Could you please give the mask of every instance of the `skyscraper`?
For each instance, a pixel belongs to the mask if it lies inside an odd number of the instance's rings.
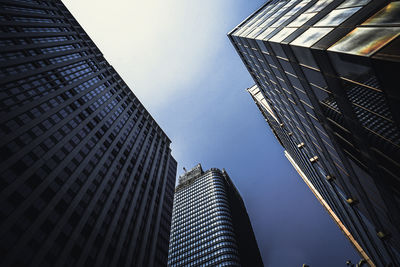
[[[204,172],[200,164],[191,170],[180,176],[178,185],[175,190],[173,213],[168,260],[168,266],[263,266],[259,250],[245,206],[239,193],[225,170],[213,169]]]
[[[0,6],[1,31],[0,36],[0,157],[1,194],[0,230],[1,246],[0,266],[165,266],[167,261],[173,194],[176,175],[176,162],[171,155],[169,139],[114,69],[110,66],[94,43],[62,3],[58,0],[23,0],[17,1],[1,1]]]
[[[363,0],[359,1],[349,0],[270,0],[228,34],[230,39],[256,84],[248,90],[285,151],[286,156],[363,257],[372,265],[383,266],[400,266],[400,120],[398,81],[400,32],[400,1]]]

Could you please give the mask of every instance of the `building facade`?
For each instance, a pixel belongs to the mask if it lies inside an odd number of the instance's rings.
[[[396,76],[400,67],[400,1],[355,0],[271,0],[233,29],[228,36],[256,84],[248,90],[280,143],[284,147],[286,156],[356,248],[371,266],[400,266],[400,124],[399,93]]]
[[[172,223],[168,261],[168,266],[263,266],[259,250],[245,206],[241,197],[225,170],[213,169],[204,172],[200,164],[180,177],[175,191]]]
[[[177,162],[171,157],[170,140],[117,73],[66,8],[59,0],[31,0],[9,1],[0,2],[0,121],[0,204],[1,266],[165,266],[167,261],[171,214]]]

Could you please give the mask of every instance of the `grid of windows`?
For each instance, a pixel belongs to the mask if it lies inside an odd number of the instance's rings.
[[[399,25],[400,1],[383,2],[376,0],[355,1],[351,0],[271,0],[227,34],[257,85],[248,90],[279,141],[327,203],[355,237],[369,256],[368,260],[378,265],[400,265],[400,205],[398,201],[400,194],[400,166],[399,95],[393,92],[397,79],[394,69],[399,67],[398,49],[400,30]]]
[[[229,189],[230,185],[227,181],[227,175],[223,172],[217,169],[211,169],[205,172],[201,168],[200,164],[192,170],[180,177],[180,181],[175,192],[171,233],[168,260],[168,266],[249,266],[245,255],[238,243],[240,241],[240,232],[253,231],[248,229],[240,228],[235,223],[236,218],[231,208],[233,204]],[[259,262],[251,266],[262,266],[258,249],[255,243],[256,250],[249,254]],[[249,240],[245,243],[249,246],[256,240]],[[237,209],[242,208],[238,205]]]
[[[60,0],[27,0],[23,1],[2,1],[0,5],[1,32],[0,37],[0,87],[0,178],[1,266],[165,266],[167,261],[173,194],[177,162],[171,157],[170,140],[150,115],[65,7]]]
[[[225,190],[225,186],[222,175],[214,171],[210,171],[199,177],[188,186],[176,191],[175,195],[173,213],[172,228],[170,238],[170,244],[168,266],[215,266],[215,263],[220,263],[229,261],[234,262],[233,266],[239,266],[239,257],[230,213],[230,209]]]

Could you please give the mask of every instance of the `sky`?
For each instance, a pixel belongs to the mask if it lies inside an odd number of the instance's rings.
[[[144,1],[130,0],[63,0],[65,4],[124,80],[170,138],[173,155],[178,162],[178,175],[183,173],[182,167],[189,169],[201,162],[203,169],[215,168],[226,169],[241,194],[246,205],[265,266],[293,267],[307,264],[311,267],[329,267],[346,266],[346,259],[356,263],[360,258],[351,245],[284,156],[283,149],[276,140],[250,96],[245,89],[251,87],[254,83],[226,35],[233,28],[263,4],[264,0],[148,0]]]

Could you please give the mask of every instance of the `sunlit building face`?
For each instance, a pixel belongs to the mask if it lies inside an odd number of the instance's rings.
[[[248,90],[277,138],[286,151],[287,156],[306,182],[338,224],[361,255],[370,265],[383,266],[389,264],[400,265],[400,116],[398,82],[398,71],[400,67],[400,1],[363,0],[273,1],[268,2],[229,33],[229,37],[256,84]]]

